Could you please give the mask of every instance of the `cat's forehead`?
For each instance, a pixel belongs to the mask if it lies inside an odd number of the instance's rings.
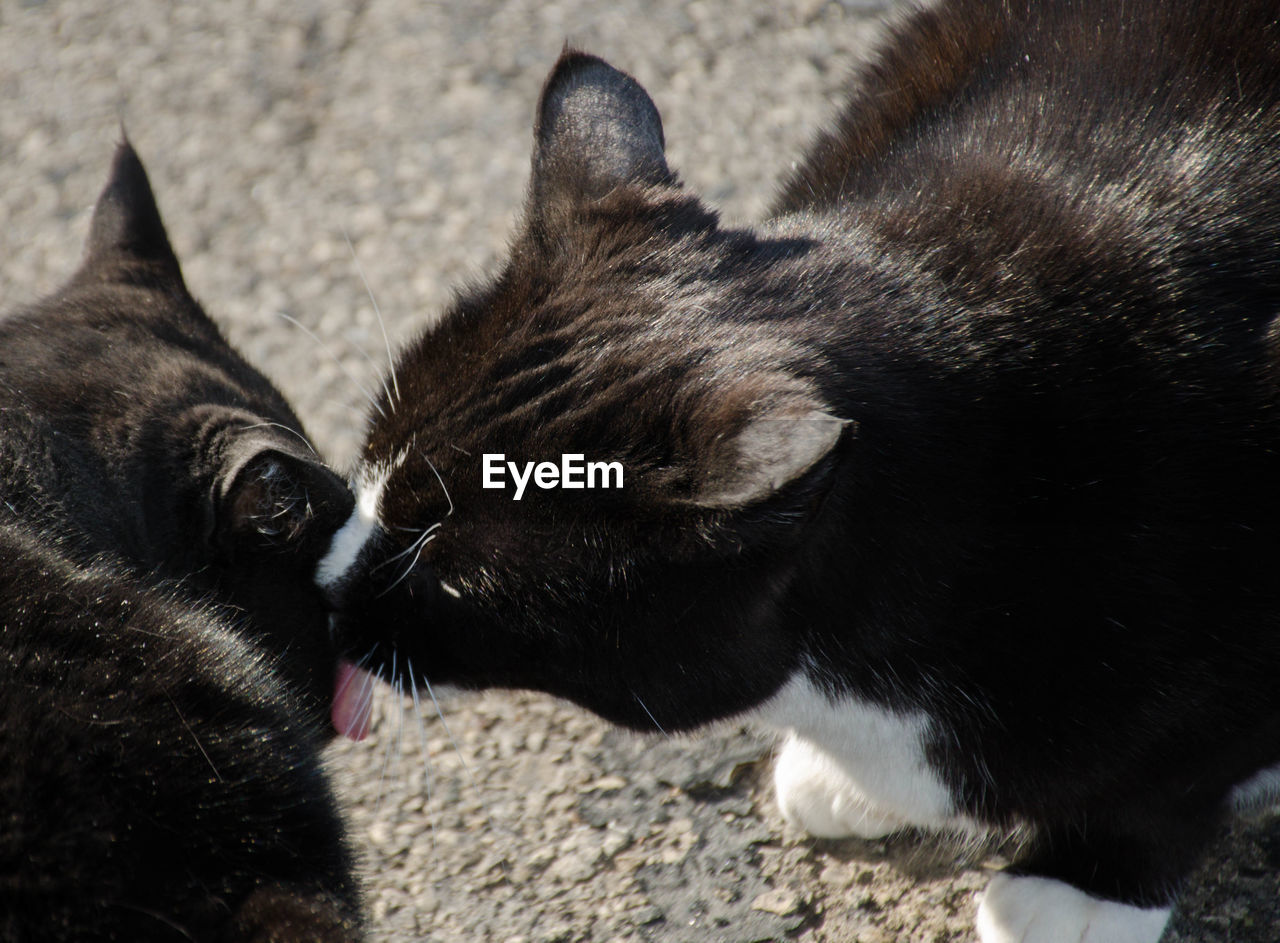
[[[651,192],[623,194],[593,202],[556,241],[534,226],[516,244],[504,270],[495,279],[466,293],[401,356],[395,368],[400,397],[386,396],[374,413],[363,456],[365,466],[386,467],[409,440],[448,475],[460,469],[471,478],[481,455],[499,453],[528,462],[581,452],[642,467],[673,463],[706,435],[724,434],[743,410],[725,407],[716,391],[802,359],[794,340],[778,326],[769,293],[759,287],[788,253],[760,254],[755,236],[718,229],[716,218],[693,199],[669,188],[656,198]],[[420,458],[410,456],[398,482],[414,474],[424,490],[434,485]],[[709,429],[711,416],[723,426]]]
[[[399,364],[398,372],[430,378],[433,388],[420,391],[429,396],[451,396],[523,376],[546,389],[574,376],[593,381],[658,367],[671,374],[707,361],[741,356],[756,360],[753,349],[765,345],[775,357],[788,342],[779,331],[770,331],[750,303],[751,286],[725,285],[721,255],[705,246],[645,245],[641,256],[622,251],[577,257],[530,271],[519,269],[459,301],[434,328],[423,334]],[[542,370],[541,377],[529,376],[530,370]]]
[[[408,527],[445,515],[451,492],[470,517],[478,501],[486,505],[497,499],[482,488],[486,466],[551,462],[562,466],[566,456],[581,456],[584,462],[619,463],[628,477],[630,492],[606,497],[626,502],[687,472],[742,424],[752,404],[776,393],[778,367],[802,356],[796,343],[766,332],[711,320],[681,319],[674,310],[642,309],[623,303],[609,317],[526,326],[500,343],[466,353],[444,349],[422,354],[440,368],[422,372],[414,382],[430,384],[429,395],[420,395],[398,374],[405,396],[373,421],[360,474],[386,496],[386,517]],[[526,513],[524,505],[505,511]]]

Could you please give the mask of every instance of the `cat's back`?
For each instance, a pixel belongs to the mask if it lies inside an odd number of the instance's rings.
[[[1112,428],[1118,440],[1176,414],[1188,420],[1172,436],[1216,424],[1229,438],[1265,419],[1276,396],[1272,321],[1280,303],[1280,11],[1272,0],[1205,4],[1189,0],[1012,0],[947,0],[918,8],[892,28],[877,54],[857,72],[833,129],[819,136],[785,186],[780,214],[839,221],[855,244],[886,257],[919,297],[899,318],[932,345],[928,353],[975,379],[977,396],[1006,403],[1032,393],[1053,406],[1052,414],[1021,417],[1032,424],[1062,415]]]
[[[0,937],[7,939],[211,939],[273,888],[261,875],[315,896],[319,924],[332,923],[334,940],[349,938],[348,914],[355,895],[340,822],[319,765],[321,737],[301,703],[275,673],[270,659],[222,622],[212,609],[143,583],[106,560],[91,564],[67,556],[46,536],[12,518],[0,524],[0,608],[5,614],[0,654],[0,807],[20,811],[0,833]],[[344,888],[345,899],[330,897],[334,888]]]
[[[1273,0],[1205,4],[1190,0],[1010,0],[945,0],[919,8],[891,29],[877,55],[858,71],[834,128],[820,136],[787,183],[779,205],[783,227],[820,221],[822,234],[837,233],[828,265],[852,316],[822,330],[844,351],[848,335],[887,345],[889,356],[912,367],[911,383],[936,382],[948,391],[919,423],[947,430],[957,454],[981,456],[971,484],[1012,550],[1008,568],[1050,572],[1062,561],[1025,553],[1030,534],[1054,533],[1060,545],[1109,548],[1095,575],[1161,573],[1189,585],[1254,588],[1271,599],[1274,550],[1268,538],[1280,525],[1276,491],[1279,393],[1275,315],[1280,306],[1280,12]],[[847,248],[899,291],[889,306],[839,263]],[[1206,564],[1201,547],[1234,547],[1231,567]],[[855,375],[846,370],[831,385],[838,390]]]
[[[939,205],[985,171],[992,178],[1021,174],[1052,184],[1054,176],[1073,178],[1077,192],[1121,197],[1140,186],[1159,194],[1162,187],[1201,189],[1238,185],[1270,175],[1268,191],[1274,199],[1275,143],[1280,99],[1280,14],[1271,0],[1241,0],[1209,5],[1189,0],[1139,0],[1120,4],[1099,0],[944,0],[917,7],[891,27],[876,54],[856,70],[834,127],[820,135],[785,186],[778,208],[783,212],[823,208],[913,189]],[[1262,162],[1245,173],[1223,173],[1243,152]]]
[[[948,297],[975,310],[1121,310],[1146,331],[1145,310],[1158,310],[1158,321],[1177,308],[1175,335],[1192,323],[1218,330],[1237,319],[1255,333],[1280,303],[1280,262],[1273,249],[1280,236],[1280,10],[1269,0],[1206,4],[1188,0],[1045,0],[947,0],[920,8],[893,27],[876,56],[858,70],[833,129],[820,135],[785,185],[778,206],[780,213],[838,214],[868,237],[938,278]]]

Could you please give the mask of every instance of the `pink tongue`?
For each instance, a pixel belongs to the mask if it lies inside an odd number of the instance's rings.
[[[339,663],[335,677],[335,685],[331,711],[332,724],[337,732],[355,741],[363,740],[369,734],[375,678],[368,672],[343,659]]]

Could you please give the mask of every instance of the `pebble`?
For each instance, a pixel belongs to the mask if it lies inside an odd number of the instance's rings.
[[[772,913],[779,916],[787,916],[797,912],[804,906],[804,899],[792,889],[783,887],[774,889],[761,894],[751,901],[751,909],[764,912]]]
[[[597,792],[614,792],[622,789],[627,785],[627,781],[621,777],[616,775],[606,775],[587,784],[581,787],[580,791],[584,793]]]

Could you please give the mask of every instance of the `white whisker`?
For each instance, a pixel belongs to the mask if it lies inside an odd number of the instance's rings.
[[[241,429],[248,430],[264,427],[271,427],[278,428],[293,435],[298,439],[310,450],[312,454],[319,458],[319,453],[303,433],[284,424],[270,421],[263,421],[258,423],[242,426]]]
[[[360,263],[349,235],[344,226],[343,234],[358,274],[365,288],[371,303],[383,337],[388,359],[388,367],[395,393],[395,399],[398,403],[401,397],[395,367],[395,363],[386,329],[385,323],[364,271]],[[390,394],[388,390],[388,403],[394,412],[395,406],[391,404]]]
[[[364,716],[366,712],[370,709],[375,695],[378,675],[372,672],[367,672],[364,679],[360,695],[357,703],[359,706],[355,716]]]
[[[397,524],[391,526],[391,529],[407,533],[411,533],[421,535],[424,531],[428,531],[432,528],[411,527]]]
[[[428,456],[419,448],[418,450],[434,474],[440,484],[449,506],[445,514],[446,518],[454,512],[454,505],[446,487],[442,477],[437,469]]]
[[[353,672],[346,678],[341,687],[335,692],[334,701],[340,700],[357,674]],[[353,664],[358,668],[363,669],[377,650],[378,645],[376,643],[365,655]],[[368,684],[367,677],[364,684]],[[363,693],[361,698],[363,701]]]
[[[398,769],[403,769],[403,755],[404,703],[404,680],[397,676],[395,686],[398,710],[396,743],[396,760]]]
[[[277,316],[289,322],[304,332],[332,359],[339,369],[365,396],[377,412],[387,419],[387,415],[379,405],[376,399],[365,386],[361,384],[336,355],[316,334],[296,319],[284,312],[276,311]]]
[[[436,712],[455,752],[458,757],[470,787],[480,796],[482,791],[445,717],[440,704],[428,679],[424,673],[422,677],[422,681],[435,707]],[[490,825],[509,835],[513,834],[511,830],[495,820],[486,810]],[[505,858],[499,862],[504,874],[510,879],[508,867]]]
[[[431,798],[429,755],[425,732],[425,723],[411,659],[407,659],[408,685],[414,709],[418,722],[417,726],[423,765],[423,782],[427,806],[429,807]],[[435,834],[434,821],[429,811],[428,816],[428,823],[432,831],[433,843]]]
[[[343,682],[339,689],[335,693],[334,700],[339,701],[346,692],[356,675],[353,671]]]
[[[395,405],[385,379],[383,370],[366,351],[361,344],[349,339],[350,346],[358,352],[370,366],[377,377],[387,404],[393,414],[395,410]],[[380,325],[381,325],[381,316],[367,281],[364,276],[350,240],[344,228],[343,233],[357,270],[369,295]],[[385,329],[383,333],[385,341]]]
[[[381,562],[369,571],[369,575],[376,573],[381,569],[398,561],[411,553],[420,550],[422,545],[428,540],[433,531],[442,526],[438,523],[422,531],[417,539],[405,549]]]
[[[633,696],[645,712],[654,725],[657,730],[665,736],[666,732],[636,691],[632,691]]]
[[[379,598],[391,592],[400,583],[410,575],[416,566],[420,559],[422,551],[437,535],[433,534],[429,534],[418,542],[418,549],[413,559],[397,579],[390,584],[378,597]]]
[[[380,812],[385,793],[384,789],[386,775],[390,762],[392,751],[392,738],[387,735],[384,759],[379,778],[376,794],[377,798],[375,803],[374,816],[377,817]],[[397,654],[395,649],[393,649],[388,683],[397,688],[397,694],[401,693],[398,686],[399,682],[396,673],[396,660]]]
[[[323,405],[339,407],[353,414],[363,422],[366,418],[362,410],[347,403],[331,399],[325,399],[320,401]]]
[[[479,788],[464,755],[460,749],[459,745],[450,728],[430,683],[424,673],[422,680],[435,707],[436,712],[449,739],[473,788]]]

